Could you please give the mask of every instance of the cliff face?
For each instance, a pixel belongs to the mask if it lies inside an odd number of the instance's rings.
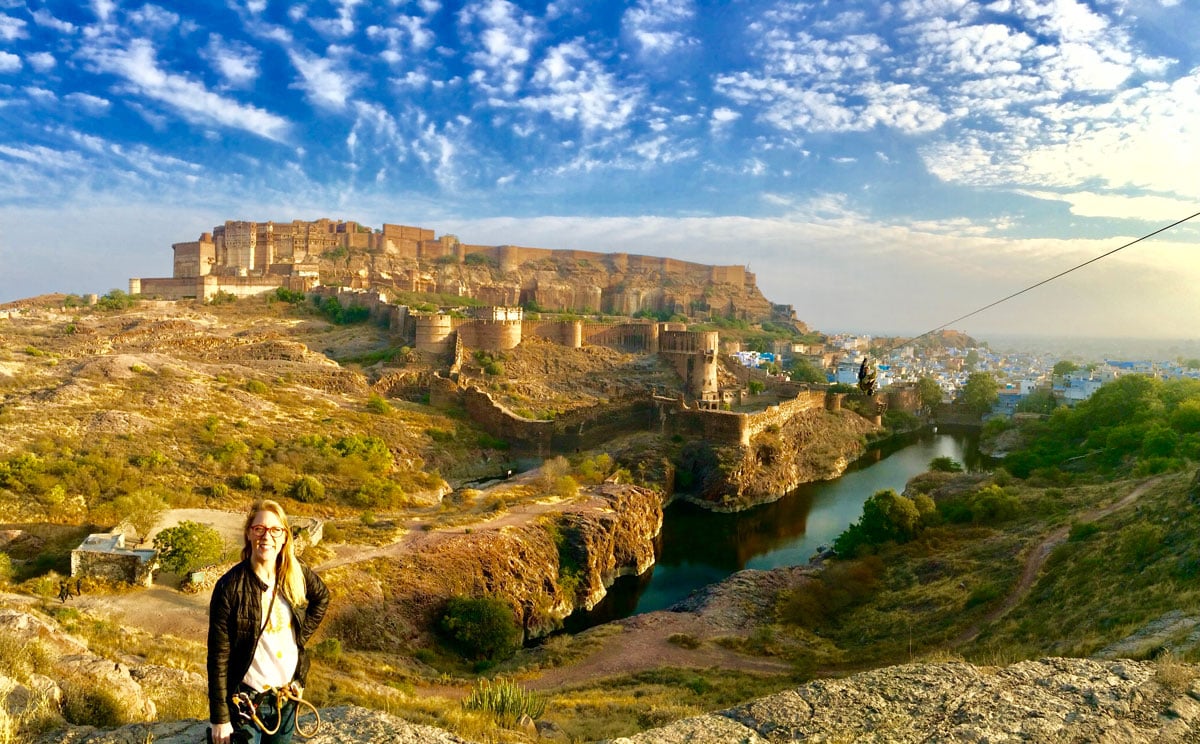
[[[503,266],[492,260],[469,261],[421,261],[380,251],[361,251],[334,259],[321,258],[320,273],[322,284],[406,291],[434,292],[474,298],[488,304],[513,306],[525,303],[555,311],[585,311],[629,315],[643,311],[704,317],[710,314],[753,321],[769,320],[779,315],[757,287],[754,275],[735,267],[712,267],[664,259],[641,261],[620,260],[623,254],[594,254],[592,259],[574,257],[570,251],[537,251],[541,258]],[[790,313],[783,309],[784,320],[790,319]],[[739,269],[722,272],[722,268]]]
[[[338,636],[360,648],[395,651],[427,643],[446,600],[455,595],[493,595],[508,601],[528,637],[538,637],[558,629],[574,609],[594,607],[618,575],[643,572],[654,563],[653,541],[662,527],[662,501],[656,493],[631,485],[606,484],[591,490],[586,500],[550,510],[533,519],[518,514],[509,525],[503,519],[491,527],[432,535],[409,554],[336,569],[326,579],[340,596],[334,606],[342,608],[332,620]]]
[[[863,453],[865,436],[876,429],[871,422],[850,411],[807,410],[790,417],[783,424],[754,434],[748,445],[713,448],[702,445],[685,452],[684,463],[701,485],[697,494],[688,498],[698,504],[716,511],[737,511],[779,499],[803,483],[836,478]]]

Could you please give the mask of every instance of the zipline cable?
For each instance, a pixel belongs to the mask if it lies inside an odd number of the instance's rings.
[[[887,349],[882,354],[886,354],[900,347],[911,344],[919,339],[937,332],[953,324],[973,316],[1057,279],[1127,248],[1178,226],[1200,216],[1200,211],[1189,216],[1172,223],[1066,270],[977,309]]]

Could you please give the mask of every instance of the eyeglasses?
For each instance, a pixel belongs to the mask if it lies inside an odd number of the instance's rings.
[[[286,533],[286,529],[278,526],[269,527],[262,525],[255,525],[250,527],[250,533],[255,537],[261,537],[268,534],[274,539],[278,539]]]

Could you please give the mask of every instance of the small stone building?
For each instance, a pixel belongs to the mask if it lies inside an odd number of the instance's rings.
[[[71,577],[87,577],[121,582],[148,587],[152,585],[153,573],[157,566],[157,551],[152,549],[129,549],[125,547],[125,536],[123,532],[115,531],[111,533],[98,533],[89,535],[80,546],[71,552]]]

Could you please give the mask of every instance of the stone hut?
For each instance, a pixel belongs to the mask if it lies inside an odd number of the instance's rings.
[[[125,547],[125,536],[123,532],[115,531],[111,533],[98,533],[89,535],[80,546],[71,552],[71,577],[81,577],[98,578],[110,581],[118,581],[148,587],[152,585],[153,573],[157,566],[157,551],[152,549],[129,549]]]

